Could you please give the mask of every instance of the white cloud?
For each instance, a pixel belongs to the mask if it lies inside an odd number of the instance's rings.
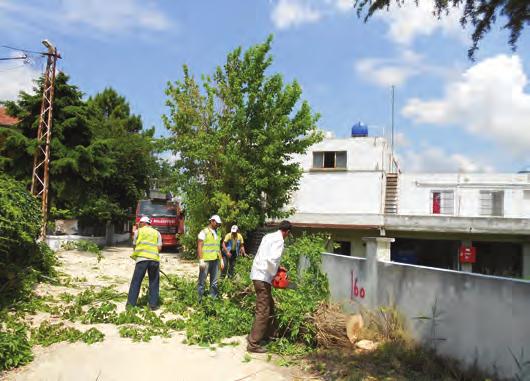
[[[354,7],[354,0],[335,0],[334,3],[336,8],[340,11],[345,12],[349,11],[353,11]]]
[[[369,58],[360,60],[355,64],[355,68],[360,77],[383,87],[388,87],[392,85],[401,85],[406,82],[407,79],[416,73],[413,67],[399,64],[393,64],[388,60],[380,59]]]
[[[446,173],[463,172],[461,173],[492,172],[496,169],[493,166],[477,162],[471,158],[462,154],[456,153],[451,154],[438,147],[426,146],[419,150],[407,150],[398,156],[400,167],[403,171],[410,172],[425,172]]]
[[[318,21],[321,17],[321,13],[310,5],[308,2],[301,0],[279,0],[275,5],[272,11],[271,18],[275,26],[279,29],[284,29],[306,23],[310,23]]]
[[[398,147],[406,147],[410,146],[410,142],[403,132],[397,132],[399,133],[395,134],[395,145]]]
[[[271,19],[277,29],[286,29],[303,24],[318,22],[323,18],[327,16],[331,16],[338,13],[354,12],[354,0],[276,0],[278,1],[269,1],[274,4],[271,15]]]
[[[433,34],[438,30],[447,35],[456,36],[463,39],[465,35],[459,22],[461,11],[457,9],[452,8],[448,15],[442,15],[440,19],[433,15],[434,7],[434,0],[420,1],[417,7],[414,1],[406,2],[400,7],[393,2],[388,11],[381,11],[374,16],[386,22],[389,26],[388,36],[391,40],[404,45],[409,45],[419,36],[427,36]]]
[[[386,59],[376,58],[366,58],[358,60],[355,64],[355,69],[362,79],[376,84],[382,87],[388,87],[392,85],[400,86],[404,84],[409,78],[426,72],[440,74],[448,69],[424,64],[422,56],[408,49],[401,51],[401,56],[397,58],[390,58]]]
[[[5,63],[0,63],[0,101],[13,100],[17,99],[19,91],[32,92],[33,84],[33,80],[37,78],[40,74],[39,71],[27,64],[26,65],[17,61],[5,61]]]
[[[151,1],[129,0],[70,0],[62,3],[62,11],[60,16],[71,23],[80,22],[105,33],[116,30],[131,29],[165,30],[169,27],[170,23],[164,14],[158,10],[155,4]]]
[[[417,98],[409,100],[403,110],[402,114],[418,123],[441,125],[451,124],[463,127],[466,131],[476,136],[497,142],[505,146],[509,152],[517,155],[526,153],[530,147],[530,94],[524,91],[529,79],[523,71],[521,59],[517,56],[498,55],[476,64],[463,73],[457,80],[450,83],[446,86],[444,98],[426,101]]]
[[[10,20],[24,20],[33,24],[42,26],[46,23],[46,28],[53,27],[69,32],[78,30],[80,26],[84,26],[97,33],[122,33],[135,30],[146,30],[155,31],[166,30],[171,26],[171,22],[157,6],[155,1],[149,0],[114,0],[110,1],[104,0],[76,0],[58,1],[52,10],[47,2],[39,2],[35,5],[24,5],[12,0],[1,0],[0,7],[8,15]],[[23,26],[22,21],[18,25]],[[11,23],[16,25],[15,21]]]

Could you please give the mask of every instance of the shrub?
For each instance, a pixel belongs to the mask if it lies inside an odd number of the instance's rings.
[[[31,285],[38,279],[39,274],[52,275],[55,258],[53,253],[46,244],[37,242],[41,226],[40,202],[28,192],[23,184],[5,175],[0,175],[0,286],[0,308],[16,299],[24,296],[31,289]]]
[[[1,313],[0,317],[3,322],[0,326],[0,373],[5,370],[17,367],[28,363],[32,361],[33,357],[29,340],[28,341],[27,329],[26,325],[11,319],[5,314]]]

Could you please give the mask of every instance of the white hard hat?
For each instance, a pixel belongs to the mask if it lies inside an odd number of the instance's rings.
[[[151,221],[149,217],[147,216],[143,216],[142,218],[141,216],[140,222],[144,223],[151,224]]]
[[[221,220],[219,216],[217,215],[213,215],[212,217],[211,215],[210,221],[212,220],[216,221],[219,224],[221,224]]]
[[[231,230],[232,233],[236,233],[238,230],[238,226],[236,225],[232,225]]]

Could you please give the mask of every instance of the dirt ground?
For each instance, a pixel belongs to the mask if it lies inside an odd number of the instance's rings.
[[[71,343],[58,343],[45,348],[34,347],[35,360],[27,366],[0,375],[0,380],[19,381],[74,381],[155,380],[195,381],[206,380],[212,381],[261,380],[316,380],[312,376],[295,367],[279,367],[272,361],[267,361],[266,355],[252,355],[250,359],[246,354],[244,337],[233,338],[241,344],[237,346],[220,347],[215,350],[183,344],[184,335],[180,333],[174,334],[170,339],[155,337],[149,342],[136,343],[127,338],[121,338],[116,326],[107,324],[92,324],[106,335],[104,341],[90,345],[81,342]],[[103,258],[99,265],[94,254],[72,251],[65,251],[58,254],[61,265],[60,270],[73,278],[78,286],[76,289],[46,284],[41,284],[37,290],[39,295],[58,295],[63,292],[77,293],[90,286],[102,287],[113,285],[118,291],[127,292],[135,263],[129,258],[131,247],[111,247],[103,251]],[[181,261],[176,254],[162,253],[161,269],[168,274],[176,274],[195,277],[197,272],[197,264]],[[44,313],[40,313],[31,318],[36,325],[45,320],[57,322],[56,318]],[[91,325],[71,324],[86,331]],[[124,310],[124,305],[118,309]]]

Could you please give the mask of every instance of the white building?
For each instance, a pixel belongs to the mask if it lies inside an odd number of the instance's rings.
[[[335,251],[346,255],[363,256],[364,252],[362,237],[382,235],[397,238],[392,248],[393,260],[431,266],[500,275],[530,277],[530,174],[467,174],[461,173],[439,174],[426,174],[400,173],[392,159],[389,145],[383,137],[364,137],[326,139],[310,148],[306,154],[296,157],[304,171],[298,191],[293,194],[291,205],[297,211],[290,219],[296,229],[327,232],[335,243]],[[476,263],[464,263],[459,260],[459,252],[467,246],[476,253]]]

